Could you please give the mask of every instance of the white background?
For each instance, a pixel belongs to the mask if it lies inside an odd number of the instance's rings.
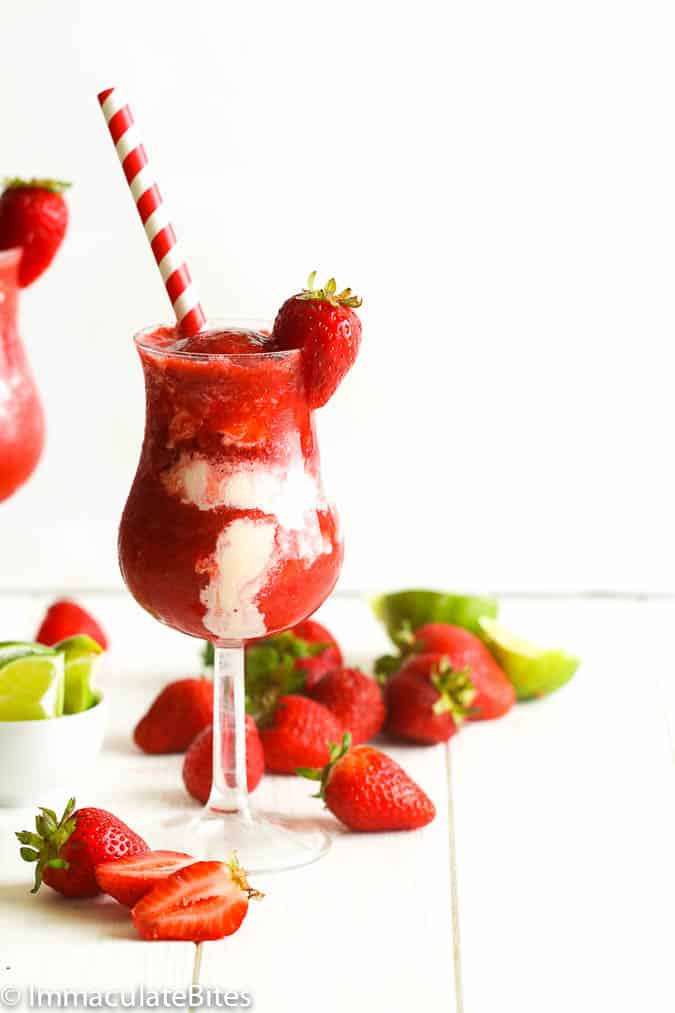
[[[365,338],[359,363],[319,420],[326,478],[341,509],[349,543],[342,587],[378,587],[416,582],[454,587],[665,589],[675,587],[672,376],[675,189],[673,24],[670,3],[531,0],[393,3],[220,2],[99,2],[3,4],[0,38],[0,172],[72,178],[70,233],[57,263],[23,298],[22,327],[45,402],[50,438],[39,471],[27,487],[0,508],[0,582],[7,587],[117,584],[116,525],[134,469],[142,432],[143,394],[130,333],[170,311],[95,99],[97,90],[116,83],[127,91],[209,314],[271,315],[314,267],[363,293]]]

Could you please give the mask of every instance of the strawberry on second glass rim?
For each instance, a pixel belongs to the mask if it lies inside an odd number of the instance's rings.
[[[5,187],[0,200],[0,251],[17,247],[22,249],[18,278],[20,287],[26,287],[36,280],[52,262],[65,236],[69,219],[68,208],[63,195],[71,183],[52,179],[29,179],[12,178],[5,181]]]

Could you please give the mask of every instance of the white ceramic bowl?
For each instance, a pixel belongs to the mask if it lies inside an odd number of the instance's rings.
[[[106,699],[102,697],[94,707],[80,713],[52,719],[30,721],[0,722],[0,807],[9,807],[44,804],[44,799],[49,791],[60,788],[68,789],[94,762],[103,742],[107,709]]]

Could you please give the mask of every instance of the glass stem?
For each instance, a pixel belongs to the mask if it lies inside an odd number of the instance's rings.
[[[237,813],[243,816],[251,814],[247,789],[244,660],[244,645],[232,647],[215,647],[213,686],[213,776],[208,808],[223,813]]]

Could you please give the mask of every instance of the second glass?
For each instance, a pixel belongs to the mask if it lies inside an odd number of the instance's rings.
[[[119,535],[120,564],[126,584],[137,601],[157,619],[178,630],[214,643],[214,771],[211,795],[202,817],[190,824],[188,847],[206,857],[226,858],[235,849],[248,872],[263,872],[300,866],[317,859],[326,851],[330,840],[321,830],[297,832],[279,816],[270,821],[252,813],[246,786],[244,643],[292,627],[315,611],[333,589],[342,564],[342,545],[337,516],[324,494],[314,424],[305,394],[300,351],[231,354],[179,351],[175,328],[161,327],[142,331],[136,338],[146,385],[146,428],[138,468],[122,518]],[[226,322],[210,325],[219,331],[240,327],[262,331],[254,322]]]

